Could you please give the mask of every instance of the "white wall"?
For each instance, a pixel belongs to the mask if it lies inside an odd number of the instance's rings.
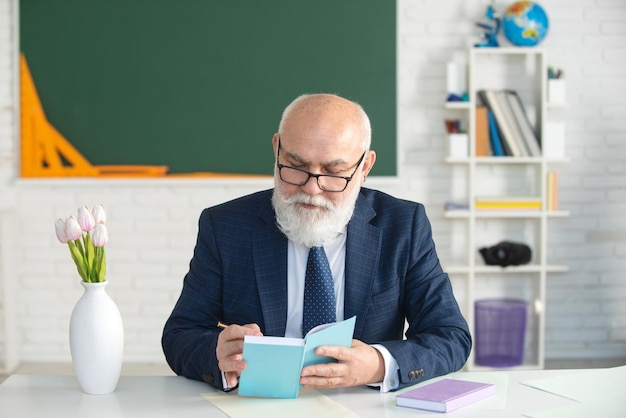
[[[161,329],[178,295],[195,242],[197,216],[202,208],[272,185],[269,181],[97,180],[28,181],[15,179],[19,161],[18,140],[16,21],[18,0],[0,0],[0,209],[15,209],[15,238],[0,245],[12,248],[15,255],[13,271],[0,281],[15,283],[16,295],[9,295],[17,307],[21,360],[26,361],[69,361],[68,324],[71,310],[82,291],[66,248],[56,241],[53,229],[54,219],[74,213],[79,206],[103,203],[107,208],[111,242],[107,245],[109,292],[120,308],[125,322],[126,342],[125,361],[163,362],[160,343]],[[626,357],[626,222],[622,216],[626,208],[626,2],[619,0],[542,0],[542,4],[550,16],[550,33],[542,45],[548,52],[550,64],[566,69],[569,107],[562,114],[567,123],[567,152],[571,162],[560,169],[560,206],[571,211],[571,218],[558,221],[550,230],[551,256],[571,266],[570,272],[549,277],[546,358]],[[442,205],[450,196],[450,166],[444,164],[444,137],[445,63],[477,39],[474,23],[482,17],[487,0],[398,0],[398,129],[400,177],[394,182],[369,179],[367,184],[402,197],[424,202],[429,212],[441,258],[444,262],[453,242],[449,223],[442,217]],[[273,132],[265,132],[268,148]],[[497,1],[499,11],[509,2]]]

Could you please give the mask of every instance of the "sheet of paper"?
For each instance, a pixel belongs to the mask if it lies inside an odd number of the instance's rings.
[[[200,394],[206,399],[231,418],[273,418],[286,417],[291,418],[295,417],[302,418],[328,418],[359,417],[346,407],[317,391],[310,389],[302,389],[298,397],[294,399],[285,399],[242,397],[233,393],[213,392]]]
[[[522,384],[562,396],[571,399],[583,402],[593,401],[594,399],[603,398],[607,395],[611,395],[617,398],[623,398],[626,393],[626,366],[594,370],[592,371],[582,371],[578,373],[570,373],[563,375],[550,378],[530,380],[522,382]]]
[[[568,398],[580,403],[563,407],[527,413],[525,416],[532,418],[584,418],[591,417],[614,418],[623,417],[626,409],[626,365],[614,368],[600,369],[592,371],[582,371],[578,373],[570,373],[552,378],[538,379],[521,382],[522,384]]]
[[[506,399],[508,388],[508,374],[499,372],[456,372],[447,375],[434,378],[420,384],[411,386],[397,392],[398,394],[408,390],[432,383],[436,381],[449,378],[484,383],[490,383],[496,386],[496,395],[467,406],[463,408],[471,408],[489,410],[504,410],[506,405]]]
[[[613,395],[609,395],[604,398],[599,396],[592,400],[562,407],[529,412],[523,415],[529,418],[587,418],[591,417],[606,418],[623,418],[626,407],[626,398],[623,396],[617,398]]]

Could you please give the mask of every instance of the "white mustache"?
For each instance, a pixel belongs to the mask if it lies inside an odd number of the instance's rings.
[[[286,203],[291,204],[298,204],[298,203],[316,206],[325,209],[333,209],[333,204],[321,196],[311,196],[304,194],[298,193],[285,200]]]

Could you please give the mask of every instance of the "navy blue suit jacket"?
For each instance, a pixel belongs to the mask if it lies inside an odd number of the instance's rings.
[[[398,362],[401,386],[458,370],[464,365],[471,347],[470,333],[453,294],[449,278],[440,265],[423,205],[395,198],[378,191],[362,188],[347,229],[344,314],[346,318],[357,315],[354,338],[370,344],[378,343],[384,345]],[[272,190],[266,190],[204,210],[200,217],[197,242],[180,297],[164,329],[162,343],[167,362],[177,374],[209,383],[221,389],[222,381],[215,353],[218,333],[217,321],[234,324],[258,323],[264,335],[284,336],[287,316],[287,239],[277,227],[271,202]],[[409,323],[404,341],[405,320]]]

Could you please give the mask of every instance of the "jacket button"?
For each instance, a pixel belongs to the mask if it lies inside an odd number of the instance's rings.
[[[202,380],[206,383],[211,384],[213,384],[214,380],[214,379],[213,375],[209,374],[205,374],[202,376]]]
[[[412,380],[417,379],[423,377],[424,373],[424,370],[422,369],[418,369],[420,370],[413,370],[408,373],[409,380],[410,379]]]

